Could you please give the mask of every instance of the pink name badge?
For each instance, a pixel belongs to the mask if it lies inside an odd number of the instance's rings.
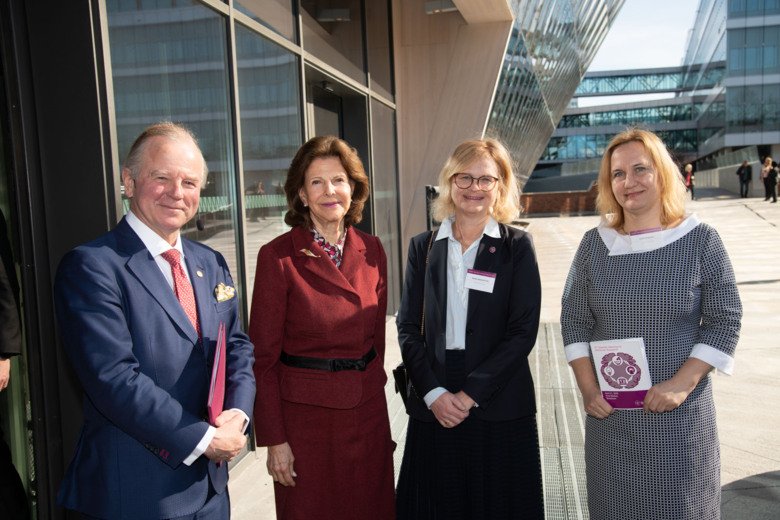
[[[496,273],[480,271],[473,269],[468,269],[465,281],[465,288],[472,289],[484,292],[491,293],[492,294],[496,278]]]

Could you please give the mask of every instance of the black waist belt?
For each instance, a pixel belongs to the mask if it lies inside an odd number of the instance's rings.
[[[356,359],[339,358],[333,359],[319,358],[290,355],[282,351],[280,357],[280,361],[287,366],[310,369],[334,372],[348,370],[365,371],[368,364],[378,355],[373,346],[362,358]]]

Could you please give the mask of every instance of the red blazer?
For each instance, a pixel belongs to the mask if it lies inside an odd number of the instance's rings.
[[[254,367],[257,383],[257,397],[254,409],[254,422],[259,446],[277,445],[287,441],[283,419],[284,402],[300,403],[338,409],[351,409],[383,389],[387,378],[384,370],[386,297],[386,257],[378,238],[348,227],[340,270],[315,242],[309,230],[297,227],[265,245],[259,250],[252,305],[249,334],[255,346],[256,361]],[[293,355],[324,358],[361,358],[373,345],[378,355],[363,372],[351,371],[330,372],[288,367],[279,361],[281,350]]]

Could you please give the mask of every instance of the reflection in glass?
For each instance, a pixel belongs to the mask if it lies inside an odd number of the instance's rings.
[[[400,272],[401,274],[399,243],[399,214],[396,181],[397,177],[396,134],[395,111],[372,99],[371,103],[372,117],[373,164],[373,176],[372,181],[374,213],[375,217],[374,225],[375,233],[381,240],[387,256],[388,264],[388,314],[392,314],[398,309],[400,302]]]
[[[393,85],[391,55],[391,43],[389,23],[390,18],[389,7],[387,0],[379,0],[366,3],[366,24],[367,56],[372,89],[391,100],[393,99]]]
[[[183,229],[184,236],[206,243],[224,255],[240,289],[240,284],[236,246],[235,176],[229,106],[225,19],[219,14],[197,3],[177,0],[175,9],[160,7],[142,7],[148,3],[126,2],[109,2],[108,7],[109,36],[120,161],[124,158],[135,137],[149,124],[162,120],[171,120],[188,126],[197,136],[209,168],[208,182],[202,193],[198,216]],[[125,199],[125,209],[130,206]]]
[[[234,7],[239,11],[291,41],[295,42],[295,20],[293,15],[292,4],[291,0],[235,0]]]
[[[366,84],[362,31],[362,9],[360,0],[301,0],[301,16],[303,28],[303,46],[305,50],[362,84]]]
[[[236,28],[236,47],[241,125],[246,217],[246,250],[247,301],[251,301],[258,249],[264,244],[289,229],[282,220],[287,207],[283,187],[290,162],[302,141],[299,69],[296,56],[237,23]]]

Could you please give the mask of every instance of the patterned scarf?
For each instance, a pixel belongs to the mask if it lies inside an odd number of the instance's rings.
[[[314,239],[333,262],[339,269],[342,262],[342,256],[346,233],[346,228],[336,244],[331,244],[326,241],[325,237],[320,234],[315,228],[311,229]]]

